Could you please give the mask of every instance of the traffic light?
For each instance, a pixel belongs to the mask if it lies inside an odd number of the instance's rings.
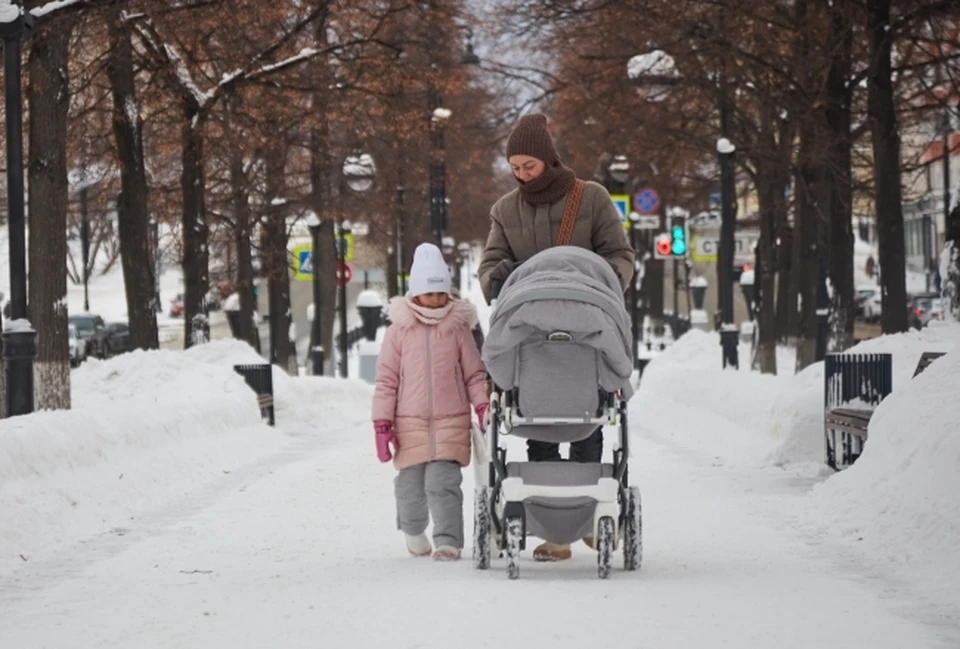
[[[654,245],[654,257],[658,259],[683,258],[687,256],[689,248],[685,219],[681,216],[669,217],[669,228],[668,232],[661,233],[656,237]]]
[[[670,251],[674,257],[684,257],[687,255],[688,245],[686,230],[686,223],[683,217],[671,216],[670,243]]]

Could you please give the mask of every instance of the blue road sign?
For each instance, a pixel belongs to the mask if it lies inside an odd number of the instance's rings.
[[[645,188],[634,194],[634,207],[638,214],[653,214],[658,213],[661,205],[660,198],[657,192],[652,188]]]

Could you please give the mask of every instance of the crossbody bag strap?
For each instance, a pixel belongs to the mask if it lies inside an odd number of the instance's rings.
[[[556,243],[557,246],[569,246],[573,236],[574,228],[578,215],[581,200],[585,182],[580,179],[576,179],[574,184],[568,195]]]

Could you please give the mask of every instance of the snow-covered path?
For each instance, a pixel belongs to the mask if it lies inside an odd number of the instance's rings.
[[[645,564],[639,573],[623,573],[617,566],[609,581],[596,580],[595,555],[583,545],[574,546],[574,560],[554,565],[523,564],[520,581],[508,582],[497,560],[491,572],[476,572],[468,559],[451,565],[409,558],[393,525],[392,468],[376,464],[368,428],[359,415],[347,429],[295,434],[286,447],[252,465],[230,472],[210,487],[119,530],[85,541],[53,560],[30,562],[11,576],[0,576],[0,646],[20,649],[122,647],[126,649],[310,647],[391,648],[582,648],[592,646],[668,648],[925,648],[956,646],[957,622],[941,626],[914,609],[910,599],[854,569],[838,570],[838,561],[788,527],[788,510],[804,486],[738,471],[651,434],[636,434],[633,475],[644,491]],[[469,503],[472,471],[466,470],[464,489]]]

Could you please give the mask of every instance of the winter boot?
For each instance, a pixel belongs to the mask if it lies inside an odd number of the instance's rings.
[[[534,560],[540,562],[555,562],[569,559],[572,555],[571,549],[569,544],[557,544],[546,542],[534,548],[533,555]]]
[[[435,561],[458,561],[461,557],[461,551],[451,546],[443,545],[439,545],[433,555]]]
[[[431,545],[427,537],[423,532],[422,534],[414,535],[406,534],[406,545],[410,554],[415,557],[421,557],[430,556],[432,549]]]

